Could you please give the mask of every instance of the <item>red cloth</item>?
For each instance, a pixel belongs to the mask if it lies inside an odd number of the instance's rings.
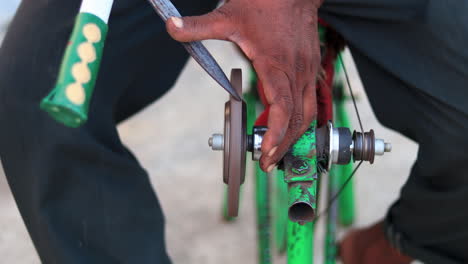
[[[264,89],[262,84],[259,79],[257,82],[257,89],[260,100],[265,107],[264,111],[263,111],[257,119],[255,123],[255,126],[267,126],[268,122],[269,110],[270,106],[268,104],[264,93]]]
[[[332,93],[332,89],[334,74],[334,62],[337,55],[334,49],[328,48],[325,56],[322,60],[321,66],[322,66],[325,75],[323,80],[317,82],[317,119],[318,127],[325,125],[328,121],[333,119],[333,108]]]

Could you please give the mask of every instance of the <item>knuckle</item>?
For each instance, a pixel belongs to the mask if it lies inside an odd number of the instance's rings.
[[[187,23],[191,29],[196,30],[197,30],[202,26],[204,26],[200,23],[200,19],[198,19],[195,17],[187,17],[184,22],[185,23]]]
[[[287,115],[287,116],[291,116],[294,108],[293,101],[292,97],[288,95],[281,95],[277,98],[276,102],[277,101],[279,105]]]
[[[287,65],[289,60],[287,53],[281,50],[282,51],[276,52],[275,52],[271,55],[271,59],[274,65]]]
[[[233,15],[233,12],[229,9],[224,6],[221,7],[217,9],[213,12],[216,16],[218,16],[223,19],[229,20],[232,19]]]
[[[223,6],[213,11],[213,21],[220,21],[219,25],[217,29],[221,35],[224,35],[225,40],[229,40],[237,43],[241,41],[242,38],[241,33],[241,29],[238,25],[238,23],[236,23],[237,19],[233,12],[230,8],[225,8],[227,7]]]
[[[291,96],[287,95],[283,95],[281,96],[280,97],[280,101],[289,108],[292,108],[293,104],[293,100]]]
[[[241,43],[242,39],[242,37],[240,31],[235,27],[229,27],[231,28],[225,29],[226,39],[237,43]]]
[[[296,114],[293,114],[290,120],[289,127],[293,132],[298,133],[301,128],[302,128],[304,121],[303,115],[298,113],[294,113]]]
[[[301,73],[305,72],[307,68],[307,64],[306,61],[305,61],[301,59],[301,60],[296,61],[294,67],[296,72]]]

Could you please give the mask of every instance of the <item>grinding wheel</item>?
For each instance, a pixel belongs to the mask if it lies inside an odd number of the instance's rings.
[[[225,105],[224,147],[223,172],[223,180],[228,186],[228,201],[227,209],[229,217],[235,217],[238,215],[240,187],[245,179],[245,171],[247,146],[246,123],[246,105],[244,101],[239,101],[230,96],[230,100]],[[235,90],[240,94],[242,94],[242,73],[240,69],[233,69],[231,72],[231,83]]]

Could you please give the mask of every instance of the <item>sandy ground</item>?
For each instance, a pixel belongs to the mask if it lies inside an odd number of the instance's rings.
[[[255,212],[253,208],[252,175],[247,176],[239,219],[233,223],[227,224],[221,221],[220,212],[223,187],[221,178],[222,172],[222,154],[210,150],[207,145],[207,138],[211,133],[222,131],[224,103],[228,95],[210,79],[194,61],[190,61],[173,89],[160,100],[120,126],[119,131],[122,139],[134,152],[151,176],[154,187],[161,201],[167,220],[167,239],[168,249],[174,263],[226,263],[255,263],[256,258],[255,235]],[[410,167],[416,156],[417,145],[400,135],[381,126],[376,119],[362,89],[360,81],[354,66],[348,56],[347,62],[352,78],[352,85],[359,97],[358,105],[366,129],[374,129],[378,136],[393,143],[393,151],[388,156],[377,158],[373,166],[366,165],[361,168],[357,176],[357,207],[358,213],[356,226],[364,226],[382,218],[389,206],[396,198],[402,185],[406,180]],[[0,255],[3,263],[31,264],[40,262],[26,231],[0,168]],[[237,54],[230,44],[217,41],[208,41],[207,44],[226,72],[231,68],[239,67],[245,69],[249,66]],[[175,193],[171,190],[174,185],[179,186],[180,191]],[[284,263],[284,258],[278,257],[276,263]],[[350,105],[349,109],[354,120],[355,115]],[[317,240],[321,240],[319,229]],[[318,251],[317,258],[321,257]]]

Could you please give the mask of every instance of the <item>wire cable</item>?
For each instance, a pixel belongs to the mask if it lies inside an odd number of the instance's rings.
[[[338,190],[332,197],[328,202],[328,203],[325,209],[318,214],[314,221],[316,221],[322,216],[328,214],[328,213],[330,209],[333,204],[341,194],[346,187],[352,179],[363,162],[364,161],[360,161],[353,171],[343,184],[342,184]]]
[[[357,117],[361,130],[362,133],[364,133],[364,131],[361,119],[356,102],[353,91],[352,90],[351,83],[349,79],[349,76],[343,61],[341,53],[338,56],[342,66],[342,68],[345,74],[345,77],[347,84],[353,103]]]
[[[319,213],[315,219],[316,222],[322,215],[327,215],[331,207],[337,199],[342,193],[343,191],[350,182],[363,162],[362,159],[340,187],[336,193],[332,194],[333,195],[331,199],[329,200],[327,205],[325,209]],[[364,130],[359,112],[349,78],[349,76],[343,61],[341,53],[340,54],[339,52],[338,57],[341,63],[343,71],[344,71],[345,77],[350,94],[354,107],[355,111],[360,127],[362,133],[364,133]]]

